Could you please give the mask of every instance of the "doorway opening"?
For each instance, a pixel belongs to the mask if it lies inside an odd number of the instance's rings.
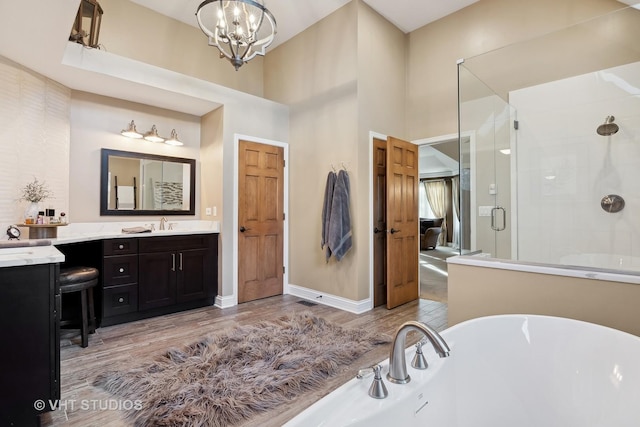
[[[444,303],[448,302],[448,275],[446,258],[460,254],[460,166],[459,162],[460,156],[459,138],[457,134],[414,141],[419,147],[419,195],[420,239],[419,256],[420,298]]]

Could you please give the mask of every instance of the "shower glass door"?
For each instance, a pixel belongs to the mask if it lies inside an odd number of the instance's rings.
[[[459,102],[460,175],[461,237],[462,254],[479,252],[495,258],[512,259],[512,222],[517,219],[512,208],[511,198],[512,157],[512,140],[515,140],[514,124],[516,112],[506,101],[488,87],[461,63],[458,67]]]

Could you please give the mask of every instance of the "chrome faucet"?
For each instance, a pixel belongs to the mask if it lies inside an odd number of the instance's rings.
[[[389,371],[386,378],[391,382],[398,384],[404,384],[410,382],[410,377],[407,372],[405,356],[406,336],[409,331],[414,330],[422,333],[433,346],[440,357],[448,357],[450,350],[445,340],[434,329],[423,323],[415,321],[408,321],[401,325],[396,332],[392,345],[389,358]]]
[[[162,217],[160,220],[160,223],[159,230],[165,230],[165,223],[168,221],[166,217]]]

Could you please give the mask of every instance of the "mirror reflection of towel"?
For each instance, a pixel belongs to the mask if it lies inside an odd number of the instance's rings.
[[[117,209],[123,209],[130,210],[134,209],[135,205],[134,201],[135,195],[133,186],[118,186],[117,190],[118,200],[118,205]]]

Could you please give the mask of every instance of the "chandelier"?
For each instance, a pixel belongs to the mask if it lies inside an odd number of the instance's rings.
[[[198,23],[201,29],[208,37],[209,45],[217,47],[220,52],[220,58],[226,57],[236,69],[257,55],[265,55],[265,50],[273,41],[277,30],[275,18],[267,8],[256,0],[205,0],[198,7],[196,15]]]

